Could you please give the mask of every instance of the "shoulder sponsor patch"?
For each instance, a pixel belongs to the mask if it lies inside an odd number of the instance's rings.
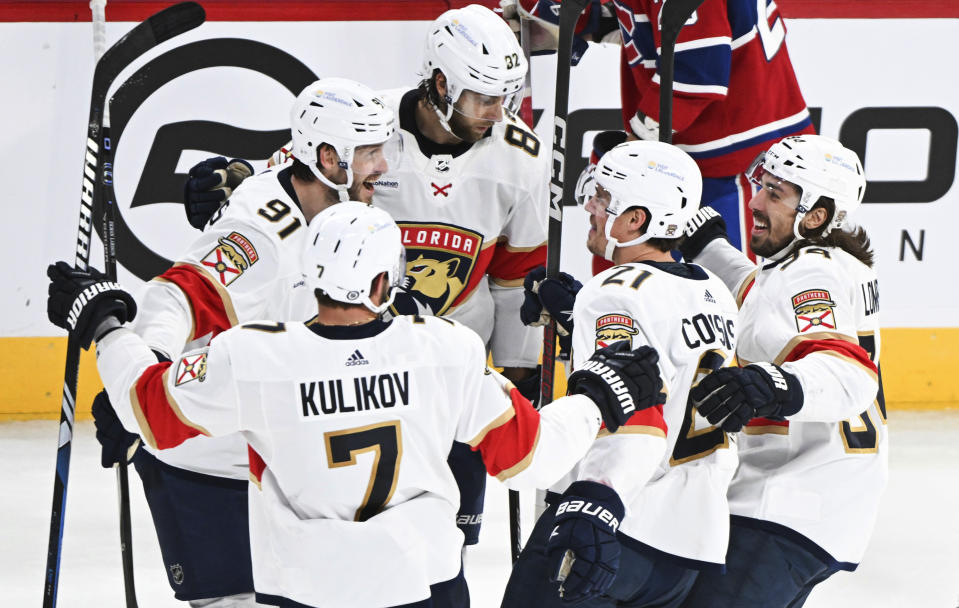
[[[635,327],[635,322],[630,316],[623,314],[608,314],[597,319],[596,324],[596,349],[603,348],[617,342],[627,341],[632,348],[632,336],[639,332]]]
[[[827,290],[819,289],[812,289],[797,294],[792,297],[792,305],[794,309],[797,330],[801,333],[809,331],[817,331],[823,329],[836,329],[834,310],[835,303]]]
[[[201,264],[210,269],[211,273],[216,277],[223,286],[227,286],[241,276],[243,272],[258,260],[258,254],[249,239],[237,232],[232,232],[228,236],[219,238],[217,246],[202,259]]]
[[[198,354],[194,353],[181,357],[177,365],[175,386],[179,386],[195,380],[202,382],[204,381],[207,368],[206,361],[207,353],[203,352]]]

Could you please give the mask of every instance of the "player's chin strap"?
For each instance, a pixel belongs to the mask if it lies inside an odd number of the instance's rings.
[[[604,253],[604,258],[613,263],[613,253],[617,247],[626,247],[640,244],[650,239],[652,235],[646,234],[621,244],[615,237],[611,236],[611,232],[613,224],[617,216],[610,214],[607,218],[604,230],[607,240],[607,244]]]
[[[349,189],[352,185],[353,175],[350,164],[352,159],[352,148],[346,148],[343,155],[347,160],[338,160],[338,166],[346,171],[346,184],[337,184],[324,175],[315,163],[309,165],[312,172],[320,181],[329,187],[337,191],[340,202],[347,202],[350,200]]]

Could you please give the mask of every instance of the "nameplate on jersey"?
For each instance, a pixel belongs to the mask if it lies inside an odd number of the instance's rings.
[[[175,386],[179,386],[195,380],[204,382],[207,368],[206,361],[207,354],[204,352],[199,354],[190,354],[182,356],[179,361],[177,366],[175,380]]]
[[[259,259],[256,251],[249,239],[237,232],[232,232],[228,236],[219,238],[216,246],[201,260],[201,264],[224,286],[228,286],[240,276]]]
[[[797,329],[800,333],[811,331],[832,330],[836,329],[836,323],[834,315],[834,309],[835,303],[827,290],[815,289],[802,292],[792,297],[792,304],[794,309]]]
[[[434,315],[440,315],[447,311],[468,283],[483,244],[482,234],[459,226],[437,223],[399,222],[403,244],[406,249],[408,290],[415,292],[416,300],[429,306]]]
[[[632,350],[632,336],[639,332],[635,327],[635,322],[630,316],[623,314],[608,314],[597,319],[596,324],[596,339],[595,343],[596,349],[601,349],[617,342],[626,341]]]
[[[341,378],[298,383],[302,418],[320,418],[330,415],[364,412],[410,406],[410,383],[408,371],[402,371],[347,378]]]

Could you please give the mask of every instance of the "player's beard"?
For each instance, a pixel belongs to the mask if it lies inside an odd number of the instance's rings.
[[[766,214],[755,211],[753,212],[754,222],[758,219],[761,223],[767,226],[765,236],[756,237],[752,236],[749,243],[751,249],[755,255],[768,258],[781,251],[791,243],[794,237],[791,230],[791,225],[789,231],[785,234],[777,238],[772,234],[774,226],[771,219]]]
[[[479,119],[470,119],[454,110],[448,121],[450,129],[455,136],[468,143],[474,143],[483,138],[492,126],[492,122]]]

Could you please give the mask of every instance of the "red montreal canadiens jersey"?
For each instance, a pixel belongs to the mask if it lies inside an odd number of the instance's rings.
[[[235,192],[226,206],[216,213],[200,235],[172,268],[147,284],[137,299],[140,309],[133,328],[154,349],[173,359],[189,344],[201,345],[235,324],[270,316],[285,319],[306,319],[315,313],[315,303],[303,280],[300,260],[306,221],[293,197],[288,171],[280,169],[248,178]],[[200,437],[189,440],[174,450],[153,453],[167,464],[202,473],[241,479],[247,479],[246,442],[238,435],[211,439]]]
[[[743,172],[757,154],[785,136],[813,130],[808,111],[793,71],[786,46],[784,22],[773,0],[706,0],[681,30],[675,49],[673,120],[673,143],[691,155],[700,167],[704,177],[727,177]],[[614,0],[623,40],[621,67],[621,89],[624,120],[627,125],[637,110],[659,121],[659,84],[658,63],[661,41],[658,23],[662,2],[654,0]]]
[[[219,335],[206,347],[184,353],[172,364],[158,363],[139,337],[125,329],[113,332],[98,343],[98,368],[123,423],[139,429],[144,440],[164,450],[196,435],[240,435],[249,443],[249,498],[252,562],[257,591],[312,606],[382,607],[417,602],[430,597],[429,585],[452,579],[460,571],[463,535],[454,522],[460,495],[447,461],[453,440],[468,444],[481,453],[487,472],[514,488],[546,487],[560,477],[587,451],[600,427],[599,409],[585,395],[562,398],[537,412],[504,377],[487,369],[485,346],[472,330],[443,318],[403,316],[390,321],[335,328],[308,323],[255,322],[238,326]]]
[[[613,435],[603,430],[585,458],[572,470],[573,479],[598,481],[615,488],[628,510],[619,531],[643,545],[669,554],[692,568],[718,568],[725,562],[729,522],[726,489],[737,465],[736,446],[725,433],[698,415],[688,398],[689,390],[709,371],[732,364],[736,344],[738,311],[733,297],[720,279],[696,265],[648,262],[617,265],[593,277],[577,295],[574,307],[573,357],[574,367],[580,366],[595,350],[623,340],[633,348],[650,344],[660,356],[659,368],[668,397],[663,405],[638,412]]]
[[[778,524],[812,541],[843,569],[853,569],[863,556],[877,516],[879,501],[888,477],[888,438],[884,401],[878,371],[880,349],[878,280],[874,271],[840,248],[807,246],[795,254],[756,268],[728,243],[717,240],[709,244],[696,261],[716,269],[741,301],[738,353],[741,366],[760,361],[773,362],[799,378],[804,392],[804,407],[786,420],[753,419],[739,435],[740,465],[728,491],[732,515]]]

